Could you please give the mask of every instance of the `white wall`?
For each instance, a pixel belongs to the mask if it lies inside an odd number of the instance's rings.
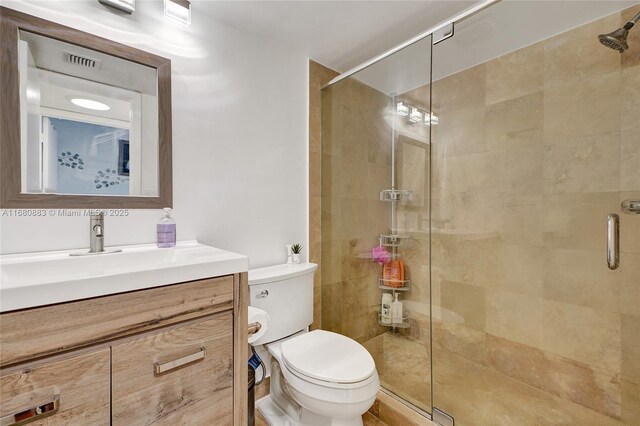
[[[164,20],[162,1],[136,1],[136,13],[131,16],[112,11],[94,0],[76,1],[3,1],[2,5],[168,57],[172,61],[173,125],[173,170],[174,216],[178,224],[178,240],[197,239],[206,244],[249,255],[252,268],[286,261],[285,243],[300,242],[307,248],[307,182],[308,147],[307,116],[308,104],[307,59],[290,53],[265,41],[238,31],[200,14],[195,3],[190,28]],[[0,252],[6,253],[88,247],[88,217],[60,217],[28,218],[7,216],[8,211],[0,211]],[[106,217],[106,245],[155,243],[155,225],[160,215],[159,210],[132,210],[127,218]]]

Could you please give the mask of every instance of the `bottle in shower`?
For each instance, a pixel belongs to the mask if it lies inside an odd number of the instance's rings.
[[[380,322],[383,324],[391,324],[391,306],[393,299],[391,293],[385,292],[382,295],[381,305],[380,318]]]
[[[395,300],[391,303],[390,314],[392,324],[402,324],[404,319],[403,306],[402,302],[398,299],[399,296],[396,292],[395,296]]]
[[[171,212],[171,208],[165,206],[162,216],[157,225],[157,247],[162,248],[166,248],[175,247],[176,243],[176,221],[170,216]]]

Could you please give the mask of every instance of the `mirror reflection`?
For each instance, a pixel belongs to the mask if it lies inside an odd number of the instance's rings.
[[[84,194],[110,196],[158,196],[158,102],[156,69],[110,55],[26,31],[20,30],[18,55],[20,83],[21,145],[21,193]]]

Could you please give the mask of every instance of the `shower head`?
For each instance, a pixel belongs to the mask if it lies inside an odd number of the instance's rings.
[[[600,43],[607,47],[618,51],[622,53],[628,49],[629,47],[626,40],[629,32],[625,28],[621,28],[613,32],[606,34],[602,34],[598,36]]]
[[[606,34],[602,34],[598,36],[599,41],[605,46],[618,51],[622,53],[628,49],[627,39],[630,29],[634,27],[635,23],[640,19],[640,13],[638,13],[629,21],[622,27],[610,33]]]

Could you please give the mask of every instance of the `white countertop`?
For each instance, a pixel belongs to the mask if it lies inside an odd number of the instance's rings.
[[[68,256],[73,252],[83,252],[88,250],[73,250],[18,254],[0,255],[0,313],[9,311],[89,298],[230,274],[248,271],[248,257],[201,244],[196,241],[186,241],[177,243],[175,248],[157,248],[155,244],[107,247],[107,249],[122,249],[119,253],[84,256]]]

